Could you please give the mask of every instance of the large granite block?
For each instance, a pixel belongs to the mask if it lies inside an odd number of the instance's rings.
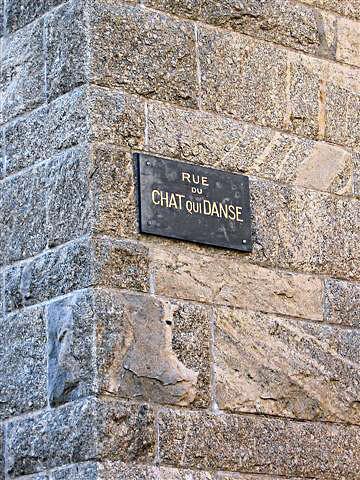
[[[342,281],[334,279],[330,279],[325,282],[324,320],[328,322],[356,327],[360,327],[360,284]]]
[[[2,40],[1,57],[1,87],[3,95],[2,106],[2,121],[7,121],[12,118],[36,107],[42,103],[45,99],[45,76],[43,42],[43,21],[37,21],[10,36],[6,36]]]
[[[227,171],[264,177],[284,183],[290,183],[318,190],[335,192],[339,194],[352,193],[355,155],[351,155],[346,149],[322,142],[305,139],[212,114],[212,113],[181,109],[158,103],[150,103],[148,107],[148,149],[156,154],[180,159],[193,163],[223,169]],[[293,111],[300,105],[300,97],[292,99]],[[297,123],[296,129],[307,124]],[[292,118],[292,124],[296,120]]]
[[[333,58],[335,54],[336,31],[335,16],[328,14],[289,0],[269,0],[265,1],[249,0],[241,3],[235,0],[229,0],[221,2],[215,2],[211,0],[179,0],[175,2],[170,0],[144,0],[146,5],[160,9],[176,15],[202,21],[219,27],[232,29],[245,34],[318,55]]]
[[[224,411],[255,413],[311,420],[349,423],[360,425],[360,395],[358,389],[360,378],[358,368],[359,360],[360,334],[354,330],[322,325],[317,323],[301,321],[246,311],[223,308],[217,310],[216,317],[215,348],[215,365],[216,397],[219,408]]]
[[[106,86],[116,86],[123,87],[129,92],[156,99],[175,102],[181,105],[196,106],[198,93],[195,44],[195,35],[193,27],[184,21],[177,21],[159,13],[149,12],[138,6],[123,6],[119,5],[115,7],[96,5],[91,13],[91,78],[95,83]]]
[[[8,478],[13,478],[38,472],[59,466],[103,458],[107,458],[115,460],[144,462],[153,460],[155,445],[154,421],[152,412],[147,405],[128,405],[117,402],[86,399],[54,410],[48,411],[23,419],[16,420],[8,424],[7,433],[7,470]]]
[[[54,7],[62,3],[62,0],[6,0],[5,8],[6,20],[6,26],[7,32],[11,32],[21,28]]]
[[[323,479],[332,477],[356,480],[360,469],[358,450],[360,446],[360,427],[317,422],[300,422],[257,416],[220,415],[201,413],[164,410],[159,414],[160,464],[180,465],[184,468],[190,468],[216,470],[244,471],[251,473],[296,477],[306,477]]]
[[[47,403],[47,339],[44,309],[39,306],[28,310],[10,315],[0,320],[2,334],[0,344],[0,419],[16,416],[29,411],[44,408]]]
[[[201,102],[203,107],[208,110],[230,114],[249,122],[280,128],[283,126],[287,100],[286,96],[287,56],[286,52],[269,44],[256,41],[246,36],[230,32],[216,31],[201,27],[199,31],[199,51],[201,75]]]
[[[345,1],[341,0],[303,0],[303,4],[304,3],[316,6],[322,8],[330,10],[342,15],[348,16],[355,19],[360,19],[360,6],[357,0],[349,0]]]
[[[323,314],[323,281],[315,276],[276,271],[247,263],[241,258],[229,258],[225,254],[209,255],[175,249],[159,248],[154,247],[151,251],[156,293],[173,298],[179,298],[214,304],[226,305],[317,320],[322,320]]]
[[[57,9],[47,17],[45,26],[46,32],[46,67],[47,89],[47,98],[53,99],[85,83],[88,79],[88,67],[87,63],[88,53],[88,26],[86,21],[85,2],[81,1],[73,1],[65,3],[61,8]]]

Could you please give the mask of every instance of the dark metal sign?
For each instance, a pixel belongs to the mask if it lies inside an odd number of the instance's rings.
[[[145,233],[250,252],[252,248],[251,241],[251,216],[249,196],[249,184],[248,177],[176,161],[143,154],[136,154],[138,169],[138,177],[140,220],[140,231]]]

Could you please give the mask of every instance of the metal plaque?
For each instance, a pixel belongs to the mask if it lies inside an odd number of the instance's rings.
[[[138,169],[140,231],[146,233],[248,252],[252,251],[251,238],[251,216],[249,196],[249,182],[248,177],[177,161],[141,154],[136,154]]]

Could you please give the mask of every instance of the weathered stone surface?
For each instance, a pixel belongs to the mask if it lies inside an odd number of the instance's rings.
[[[159,413],[160,461],[164,464],[175,464],[187,468],[215,469],[272,474],[276,475],[324,478],[334,477],[355,480],[358,476],[359,465],[360,429],[354,426],[346,426],[317,422],[301,422],[252,416],[219,415],[173,411],[168,410]]]
[[[270,0],[266,1],[250,0],[240,3],[235,0],[229,0],[221,2],[194,0],[190,1],[186,0],[175,1],[167,0],[145,0],[145,4],[178,15],[206,22],[217,26],[234,29],[236,31],[312,53],[323,56],[334,57],[335,53],[335,17],[322,12],[288,0]]]
[[[325,282],[325,293],[324,314],[324,318],[327,322],[358,327],[360,326],[360,284],[341,281],[334,279],[330,279]]]
[[[6,28],[9,33],[23,27],[52,8],[62,3],[62,0],[43,0],[39,1],[27,0],[7,0],[5,9],[6,19]]]
[[[297,134],[314,138],[318,138],[320,112],[322,107],[321,102],[320,90],[322,85],[324,73],[324,63],[302,55],[289,54],[289,67],[288,106],[287,117],[285,121],[285,128]]]
[[[43,308],[38,307],[8,316],[0,320],[2,335],[0,345],[0,420],[29,411],[45,407],[47,402],[47,366],[46,357],[47,353],[46,324]]]
[[[12,422],[8,425],[7,434],[7,451],[8,455],[7,470],[10,478],[33,473],[58,466],[102,458],[107,458],[115,460],[144,462],[153,459],[155,444],[154,419],[151,411],[147,405],[127,405],[116,402],[89,400],[74,402],[68,406],[38,414],[28,418]]]
[[[0,271],[0,318],[1,320],[4,316],[4,311],[5,301],[4,297],[5,293],[5,272],[1,270]]]
[[[311,272],[319,272],[350,279],[356,279],[360,277],[359,242],[360,204],[358,200],[336,198],[332,195],[296,188],[291,188],[253,179],[251,183],[251,191],[254,226],[254,250],[252,258],[265,264],[283,268]]]
[[[92,223],[92,200],[90,192],[89,153],[89,149],[85,147],[73,149],[57,156],[46,166],[47,179],[49,186],[47,200],[47,226],[48,246],[53,247],[90,232]]]
[[[303,0],[303,3],[305,3],[330,10],[343,15],[351,17],[356,19],[360,19],[360,5],[358,4],[358,0],[349,0],[345,1],[341,0]]]
[[[4,431],[3,427],[0,427],[0,480],[4,480],[5,478],[5,467],[4,448]]]
[[[241,258],[229,258],[225,255],[219,255],[213,256],[168,249],[154,248],[151,252],[155,282],[155,290],[158,294],[171,297],[217,304],[230,305],[238,307],[318,320],[322,320],[323,284],[322,280],[313,276],[283,272],[279,272],[244,262]]]
[[[92,149],[91,179],[93,198],[94,199],[93,208],[94,221],[93,226],[93,233],[102,235],[106,234],[116,237],[138,237],[138,219],[135,196],[134,162],[131,154],[122,151],[116,148],[105,146],[97,146]]]
[[[217,475],[204,472],[161,467],[133,465],[129,465],[119,462],[106,462],[103,464],[99,465],[99,479],[104,480],[112,479],[113,480],[213,480],[217,479]]]
[[[46,224],[46,179],[43,175],[40,167],[21,175],[10,178],[2,182],[0,186],[1,191],[0,198],[0,264],[8,263],[25,258],[38,253],[44,249],[47,243]]]
[[[287,319],[256,313],[224,308],[217,310],[215,341],[215,355],[216,397],[220,409],[233,412],[251,412],[302,419],[331,421],[360,424],[360,395],[358,389],[360,383],[358,350],[360,345],[360,334],[356,331]]]
[[[49,399],[51,405],[56,405],[91,395],[96,393],[95,336],[96,322],[91,291],[83,291],[50,304],[47,308],[48,338],[49,345],[48,356],[48,377]]]
[[[360,104],[360,83],[358,89],[351,90],[351,85],[345,84],[337,84],[333,83],[328,85],[326,89],[326,122],[325,139],[339,144],[343,144],[356,149],[360,149],[360,118],[359,114]]]
[[[58,470],[52,472],[50,480],[99,480],[100,478],[98,471],[100,466],[96,463],[86,463],[84,464],[76,465],[62,468]]]
[[[101,390],[112,394],[166,404],[205,406],[209,403],[209,344],[210,330],[207,309],[203,307],[162,301],[153,297],[119,294],[101,291],[96,300],[96,312],[98,319],[97,335],[98,375]],[[193,332],[189,331],[189,325],[192,325]]]
[[[289,135],[204,112],[183,110],[156,103],[150,103],[148,109],[148,149],[155,153],[221,169],[237,173],[253,174],[286,183],[293,183],[313,189],[335,192],[339,194],[352,192],[354,160],[349,152],[342,148],[322,142],[317,142]]]
[[[43,102],[45,97],[44,84],[44,63],[43,40],[43,25],[42,20],[31,24],[13,35],[2,38],[1,61],[1,88],[3,93],[2,110],[2,120],[6,121],[26,111],[34,108]]]
[[[46,133],[47,117],[47,108],[43,107],[32,112],[28,115],[12,122],[5,127],[4,149],[6,156],[6,174],[8,175],[45,159],[49,149],[48,140]]]
[[[115,7],[105,6],[97,6],[91,15],[92,20],[91,33],[91,75],[94,82],[106,86],[122,86],[129,92],[161,100],[168,100],[184,105],[197,106],[197,92],[198,88],[196,71],[195,38],[193,27],[182,21],[176,21],[164,15],[146,11],[138,6],[119,6]]]
[[[347,19],[343,18],[339,18],[337,22],[337,32],[338,38],[336,54],[336,58],[339,60],[360,67],[360,26],[359,22],[351,21]]]
[[[48,106],[37,109],[28,115],[15,120],[4,128],[5,132],[4,146],[7,160],[6,174],[8,175],[43,160],[49,159],[63,150],[73,147],[86,142],[104,142],[128,148],[142,148],[145,127],[144,106],[140,100],[134,96],[125,95],[119,92],[97,87],[79,87],[51,102]]]
[[[146,248],[140,246],[135,243],[123,241],[113,241],[109,239],[100,239],[96,240],[82,240],[68,244],[60,248],[45,253],[28,262],[9,268],[6,273],[5,298],[6,309],[9,311],[40,302],[69,293],[74,290],[81,289],[97,285],[107,285],[113,288],[120,288],[144,291],[148,290],[148,256]]]
[[[283,124],[286,104],[287,53],[271,45],[253,40],[248,37],[229,32],[217,31],[201,28],[199,32],[199,50],[201,74],[201,101],[204,108],[210,110],[234,115],[246,121],[254,122],[259,124],[281,128]]]
[[[88,32],[85,18],[84,5],[84,1],[73,1],[66,4],[52,13],[46,20],[46,49],[47,97],[51,99],[63,94],[86,82],[88,78],[87,63],[87,51],[88,45],[87,38]]]
[[[4,177],[5,173],[5,138],[4,129],[0,128],[0,180]]]

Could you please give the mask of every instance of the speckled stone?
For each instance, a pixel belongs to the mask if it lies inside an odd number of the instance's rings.
[[[325,282],[324,320],[328,322],[356,327],[360,327],[360,284],[347,282],[334,279],[330,279]]]
[[[360,6],[357,0],[345,0],[347,1],[341,0],[303,0],[303,3],[305,3],[333,11],[339,14],[351,17],[356,19],[360,19]]]
[[[2,426],[0,428],[0,480],[4,480],[5,478],[5,467],[4,448],[4,430]]]
[[[10,36],[4,37],[1,52],[1,87],[3,95],[2,102],[2,118],[4,122],[11,118],[23,113],[36,107],[44,101],[45,97],[45,76],[43,42],[43,21],[37,21]]]
[[[109,239],[100,239],[96,240],[81,240],[70,243],[58,249],[49,251],[28,262],[9,268],[6,273],[5,298],[6,309],[9,311],[31,305],[62,295],[69,293],[75,290],[97,285],[103,286],[110,285],[115,288],[125,288],[143,291],[148,290],[148,258],[147,249],[135,243],[124,241],[113,241]]]
[[[85,83],[88,79],[87,62],[87,41],[88,29],[86,22],[84,6],[85,4],[84,0],[76,0],[66,3],[61,8],[57,9],[46,18],[46,47],[47,97],[53,99]]]
[[[355,280],[360,278],[359,242],[360,204],[358,200],[337,198],[327,194],[303,189],[277,185],[273,183],[252,179],[250,188],[252,201],[254,236],[254,250],[251,258],[267,265],[307,272],[316,272]]]
[[[148,107],[148,149],[158,155],[182,159],[193,163],[217,168],[236,173],[243,173],[267,178],[285,183],[291,183],[318,190],[335,192],[339,194],[352,194],[355,156],[343,148],[326,143],[301,138],[206,112],[186,110],[158,103],[150,103]],[[293,99],[294,106],[298,103]],[[300,129],[303,123],[298,123]]]
[[[288,0],[250,0],[240,3],[235,0],[228,0],[220,2],[197,0],[179,0],[175,2],[170,0],[145,0],[145,4],[180,16],[202,21],[224,28],[229,28],[253,36],[318,55],[332,58],[335,54],[335,42],[336,38],[335,25],[335,17],[331,15]]]
[[[5,9],[6,17],[6,26],[7,32],[11,32],[21,28],[54,7],[62,3],[62,0],[43,0],[39,1],[29,0],[7,0]]]
[[[201,104],[205,109],[233,115],[244,120],[264,125],[282,128],[286,106],[286,91],[287,53],[269,44],[256,41],[248,37],[233,33],[200,28],[199,33],[199,51],[201,74]]]
[[[118,86],[123,87],[130,93],[136,93],[147,97],[175,102],[181,105],[197,106],[197,83],[195,45],[195,35],[193,27],[184,21],[177,21],[159,13],[149,12],[137,6],[119,6],[113,7],[107,6],[95,7],[91,14],[91,36],[92,40],[91,49],[91,78],[95,83],[106,86]]]
[[[152,267],[155,283],[155,290],[158,294],[174,298],[180,298],[214,304],[227,305],[317,320],[322,320],[323,281],[313,276],[276,271],[247,263],[241,258],[229,258],[225,255],[198,254],[194,252],[187,252],[180,249],[155,248],[151,251]]]
[[[0,419],[16,416],[29,411],[44,408],[47,403],[47,364],[46,360],[47,348],[46,324],[43,308],[37,307],[8,316],[0,321],[2,334],[0,344],[0,355],[1,359],[0,370]]]
[[[139,404],[131,406],[117,402],[88,399],[83,401],[75,402],[64,407],[42,413],[23,419],[15,420],[8,425],[7,432],[7,451],[8,455],[7,472],[10,478],[34,473],[58,466],[101,458],[107,458],[115,460],[144,462],[151,461],[154,455],[155,443],[154,418],[152,413],[148,406]]]
[[[359,427],[316,422],[300,422],[256,416],[220,415],[166,410],[159,413],[160,455],[160,464],[175,464],[187,468],[241,471],[287,476],[314,477],[321,479],[333,476],[350,480],[356,480],[358,476],[359,464],[360,431]]]
[[[23,259],[29,256],[37,254],[45,248],[47,243],[46,222],[46,177],[44,177],[40,167],[31,171],[27,171],[23,175],[7,179],[0,184],[0,265]]]
[[[259,413],[300,419],[315,420],[360,424],[360,395],[358,391],[360,376],[356,367],[359,361],[360,334],[353,330],[288,319],[246,311],[223,308],[216,311],[215,355],[216,398],[220,409],[231,412]]]
[[[56,470],[51,473],[50,480],[97,480],[100,478],[98,472],[100,466],[96,463],[87,463],[83,464],[64,467],[60,469]]]
[[[360,67],[360,27],[359,22],[351,21],[348,19],[342,18],[338,18],[337,23],[337,32],[338,38],[336,54],[336,58],[341,61],[355,66]]]

